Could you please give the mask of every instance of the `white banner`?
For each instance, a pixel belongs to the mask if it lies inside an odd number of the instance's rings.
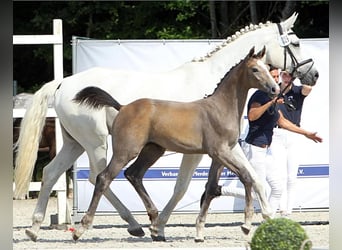
[[[295,207],[303,209],[320,208],[329,208],[329,85],[329,39],[305,39],[301,41],[301,46],[308,58],[312,57],[320,74],[318,82],[314,89],[305,102],[302,118],[302,125],[305,129],[318,132],[324,139],[324,143],[317,144],[305,139],[298,141],[302,149],[299,153],[300,163],[298,174],[298,183],[297,187],[298,193]],[[196,57],[204,55],[223,40],[147,40],[124,41],[116,40],[94,40],[73,38],[73,69],[75,73],[97,66],[108,67],[118,69],[131,69],[141,71],[158,71],[172,69]],[[144,178],[144,184],[151,197],[158,209],[162,210],[172,195],[182,156],[181,154],[168,152],[148,170]],[[188,190],[175,209],[180,212],[199,212],[199,200],[204,190],[204,186],[207,180],[211,159],[206,155],[195,172]],[[77,200],[77,212],[83,212],[87,210],[94,187],[87,181],[89,173],[87,155],[83,154],[77,162],[77,179],[74,183],[78,185]],[[133,212],[141,212],[145,211],[143,204],[133,188],[121,173],[112,183],[111,188],[123,203]],[[231,197],[221,197],[212,201],[210,211],[242,211],[244,207],[244,200]],[[222,173],[220,184],[242,186],[238,178],[227,169]],[[103,197],[98,208],[98,212],[115,212],[114,207]],[[112,152],[110,147],[106,158],[110,159]]]

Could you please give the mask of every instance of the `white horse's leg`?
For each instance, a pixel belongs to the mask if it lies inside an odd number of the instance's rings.
[[[31,240],[36,241],[38,236],[38,232],[46,214],[46,210],[51,191],[53,187],[59,178],[67,169],[71,167],[76,160],[85,150],[75,141],[71,138],[66,136],[64,131],[62,127],[64,143],[60,151],[52,161],[48,165],[44,167],[43,172],[41,189],[40,190],[36,207],[32,217],[32,227],[26,230],[26,234]]]
[[[104,193],[104,195],[117,211],[122,219],[128,223],[129,225],[127,230],[131,235],[141,237],[145,235],[145,234],[141,226],[135,219],[128,208],[124,205],[112,191],[109,187]],[[107,148],[106,137],[104,137],[104,143],[100,146],[95,149],[87,149],[88,156],[90,160],[90,169],[89,180],[94,186],[96,182],[96,178],[99,173],[105,169],[107,160],[106,157],[106,152]]]
[[[183,197],[188,188],[190,182],[192,178],[194,172],[198,165],[202,159],[203,155],[193,154],[184,154],[180,167],[175,186],[173,195],[167,204],[157,218],[154,223],[150,226],[151,236],[153,240],[160,241],[165,241],[165,237],[164,230],[166,224],[172,212],[178,203]]]

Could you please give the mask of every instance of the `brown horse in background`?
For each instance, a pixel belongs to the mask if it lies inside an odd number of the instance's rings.
[[[153,234],[153,224],[158,215],[158,211],[143,185],[141,175],[137,176],[131,175],[130,169],[147,169],[164,154],[165,150],[191,154],[208,154],[212,159],[211,168],[217,168],[222,165],[227,166],[237,175],[245,186],[246,194],[245,223],[250,225],[253,213],[252,198],[251,192],[253,187],[259,199],[264,218],[269,218],[270,211],[263,187],[255,172],[244,155],[238,143],[240,124],[249,88],[259,88],[273,95],[279,93],[279,87],[271,76],[266,66],[261,60],[265,54],[265,47],[255,56],[253,47],[245,58],[228,72],[218,85],[213,94],[206,98],[189,103],[148,99],[140,99],[124,106],[120,105],[114,98],[100,88],[94,87],[88,87],[80,91],[74,98],[76,102],[85,103],[94,108],[100,108],[107,106],[120,110],[112,126],[112,136],[116,139],[112,141],[113,155],[109,164],[97,177],[94,193],[88,211],[81,221],[81,227],[73,233],[73,237],[76,241],[92,223],[100,198],[107,189],[112,181],[129,161],[137,157],[136,161],[125,172],[125,176],[132,184],[141,198],[146,208],[151,222],[152,239],[158,237]],[[207,193],[215,193],[218,186],[209,184]],[[198,224],[204,220],[199,215]]]
[[[55,118],[51,117],[47,117],[42,132],[41,138],[39,144],[38,155],[36,165],[33,172],[32,181],[40,181],[40,172],[47,161],[51,161],[56,155],[56,145],[55,122]],[[13,159],[15,159],[18,137],[19,139],[21,118],[14,118],[13,121]],[[69,198],[73,195],[72,190],[68,187],[72,179],[72,167],[66,173],[67,190],[67,194]],[[44,164],[41,163],[44,162]],[[24,198],[26,197],[21,197]]]
[[[37,160],[35,164],[35,168],[33,170],[32,181],[40,181],[40,174],[44,165],[45,165],[55,157],[56,153],[56,146],[55,123],[55,117],[47,117],[44,124],[38,145]],[[28,108],[32,102],[33,94],[23,92],[13,96],[13,108],[16,109],[28,109]],[[22,118],[17,117],[13,119],[13,161],[14,159],[13,165],[15,165],[19,141],[19,139],[22,123]],[[52,108],[53,98],[48,98],[48,107]],[[25,198],[23,196],[19,198]]]
[[[36,166],[34,169],[32,179],[34,181],[40,181],[39,174],[45,164],[41,164],[41,162],[45,162],[50,161],[56,156],[56,146],[55,123],[55,118],[50,117],[46,119],[45,124],[42,132],[42,136],[39,145],[37,161]],[[14,118],[13,121],[13,160],[15,160],[16,155],[17,151],[17,142],[19,137],[20,129],[20,125],[22,118]],[[40,165],[42,165],[40,169]],[[14,161],[13,165],[14,167]]]
[[[39,152],[48,152],[48,154],[51,161],[55,156],[56,154],[56,148],[55,127],[55,118],[46,118],[45,126],[44,127],[42,132],[42,136],[39,145]],[[20,132],[20,128],[21,118],[15,118],[13,122],[13,140],[14,150],[16,147],[16,143],[19,137]]]

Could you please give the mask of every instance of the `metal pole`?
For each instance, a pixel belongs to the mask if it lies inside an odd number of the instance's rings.
[[[13,80],[13,96],[16,96],[17,94],[17,80]]]
[[[78,216],[77,218],[78,213],[77,208],[78,210],[78,201],[77,197],[78,193],[77,176],[77,164],[76,161],[73,165],[73,171],[72,169],[73,177],[73,205],[72,210],[73,222],[78,221]]]

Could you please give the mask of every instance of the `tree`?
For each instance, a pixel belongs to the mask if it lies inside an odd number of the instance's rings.
[[[251,0],[250,2],[249,0],[250,8],[251,22],[253,23],[257,23],[258,19],[257,15],[256,4],[254,0]]]
[[[281,14],[282,14],[282,18],[283,20],[289,17],[294,12],[296,3],[294,1],[288,0],[287,0],[285,6],[282,11]]]
[[[218,33],[217,26],[216,14],[215,3],[216,2],[212,1],[209,0],[210,19],[211,27],[211,37],[213,38],[217,38]]]
[[[329,1],[323,1],[238,1],[212,1],[208,0],[196,1],[181,0],[177,1],[45,1],[13,1],[13,31],[14,35],[25,34],[52,34],[52,19],[59,18],[63,20],[64,52],[64,76],[71,75],[72,55],[70,42],[73,35],[101,39],[192,39],[225,38],[246,25],[246,24],[270,21],[278,22],[294,10],[300,13],[295,29],[297,34],[302,38],[309,37],[328,37],[329,11]],[[22,46],[13,47],[13,67],[14,79],[18,81],[21,91],[33,92],[45,82],[52,80],[53,75],[52,58],[52,46]],[[32,73],[39,70],[39,74]]]

